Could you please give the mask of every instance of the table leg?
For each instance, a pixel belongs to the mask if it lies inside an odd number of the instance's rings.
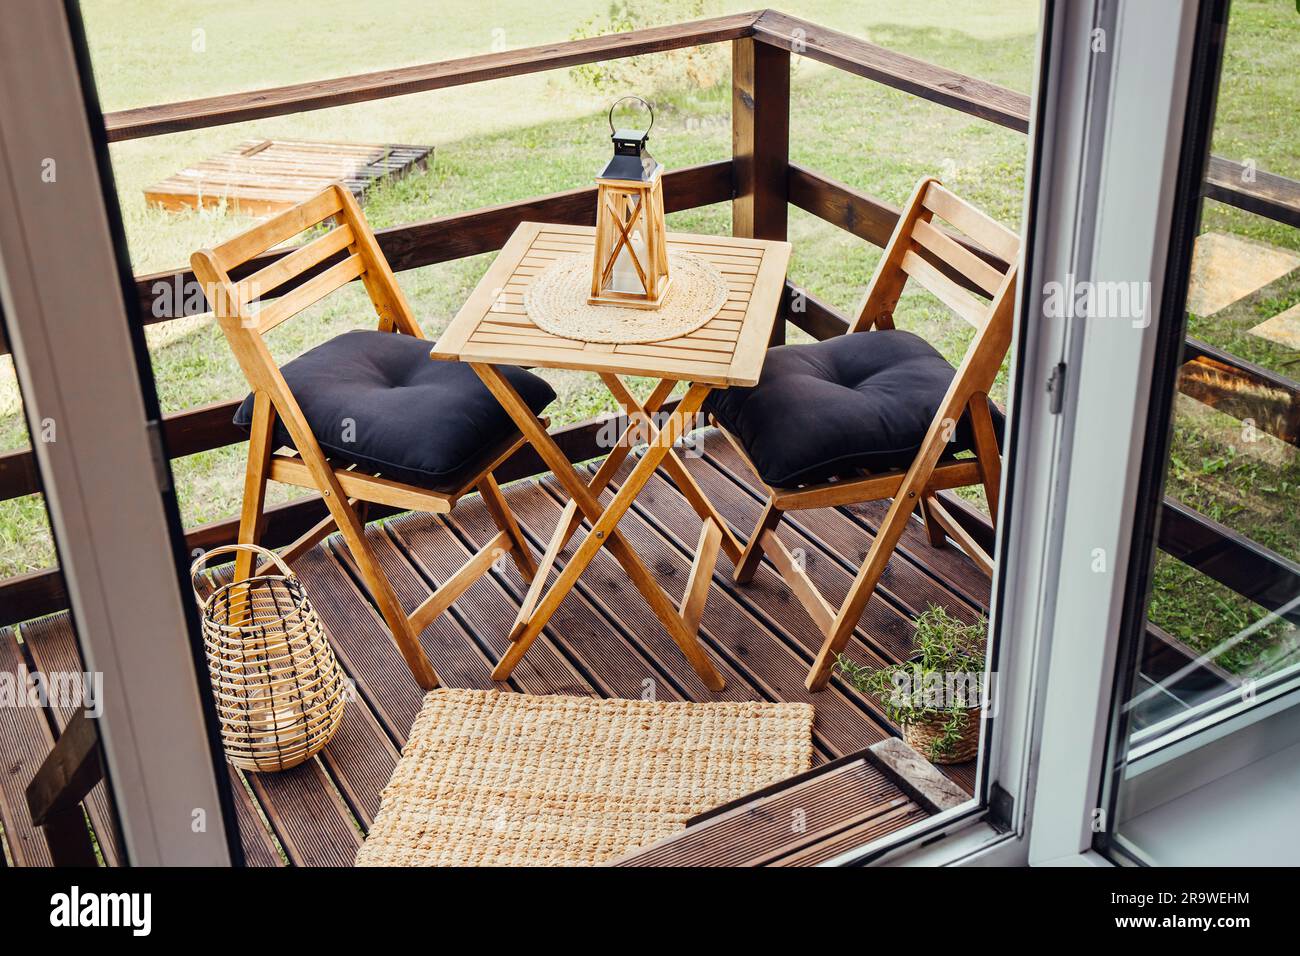
[[[576,501],[572,500],[564,508],[559,522],[548,544],[538,569],[531,580],[529,589],[521,605],[509,636],[512,642],[518,640],[528,619],[533,612],[542,594],[551,569],[569,536],[567,532],[578,512]]]
[[[683,617],[617,528],[617,524],[710,391],[708,385],[693,385],[661,430],[647,424],[652,436],[649,447],[608,507],[602,508],[595,495],[542,425],[500,372],[491,365],[471,363],[472,367],[505,408],[593,526],[552,587],[543,595],[494,671],[493,679],[505,680],[600,548],[607,546],[708,687],[720,691],[725,683]]]
[[[675,451],[670,449],[663,461],[662,466],[682,494],[704,521],[714,521],[721,533],[721,546],[734,565],[741,557],[744,547],[736,537],[729,525],[699,486]],[[652,405],[653,394],[643,407],[636,399],[617,375],[602,373],[601,377],[629,417],[639,414],[648,421],[658,410],[658,405]]]
[[[625,414],[628,419],[628,425],[620,435],[618,440],[598,469],[588,485],[594,496],[599,497],[627,457],[635,440],[633,433],[640,425],[633,412],[625,407]],[[676,384],[675,380],[661,380],[645,403],[645,408],[652,415],[658,411],[671,393]],[[581,523],[582,515],[576,513],[569,522],[564,534],[564,543],[566,543]]]

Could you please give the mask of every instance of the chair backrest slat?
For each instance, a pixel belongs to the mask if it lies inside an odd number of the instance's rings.
[[[1005,274],[972,252],[965,246],[955,240],[945,231],[922,219],[918,219],[913,226],[912,238],[916,244],[929,251],[933,256],[964,276],[984,291],[990,297],[994,295],[1002,283]]]
[[[412,311],[354,197],[344,185],[335,183],[293,208],[216,247],[196,251],[190,261],[220,325],[252,390],[269,396],[276,416],[284,421],[299,449],[315,444],[296,401],[262,336],[353,280],[360,279],[382,330],[423,338]],[[339,224],[323,235],[290,250],[237,284],[229,276],[259,254],[333,217]],[[296,280],[280,297],[261,299]],[[323,269],[318,268],[341,254],[342,258]]]
[[[946,419],[958,419],[970,401],[984,401],[1009,348],[1021,242],[1017,235],[951,192],[930,176],[919,181],[902,211],[865,296],[851,332],[894,328],[893,313],[909,279],[915,281],[976,328],[976,333],[958,364],[953,382],[930,428],[933,435],[941,434]],[[1002,269],[979,254],[981,250],[1008,263]],[[967,289],[980,289],[991,298],[985,302]],[[971,240],[977,248],[973,252],[956,232]],[[927,447],[927,454],[941,454]]]
[[[310,199],[215,247],[211,251],[223,269],[229,270],[314,226],[340,212],[343,207],[337,188],[329,187]]]
[[[258,334],[265,334],[282,323],[349,282],[361,276],[365,269],[364,261],[358,253],[352,255],[290,291],[283,296],[268,303],[256,313],[257,328]]]
[[[904,253],[900,265],[901,270],[915,280],[977,329],[983,328],[988,312],[988,305],[975,298],[914,251],[909,250]]]
[[[1015,234],[951,192],[930,176],[919,181],[901,212],[865,296],[851,332],[894,328],[893,314],[908,279],[912,278],[979,331],[995,316],[1001,316],[1001,299],[1015,294],[1014,273],[1021,243]],[[976,290],[989,296],[990,301],[983,301],[966,290]],[[1000,268],[992,257],[1000,257],[1009,265]]]
[[[1008,263],[1015,261],[1019,253],[1020,240],[1016,234],[946,189],[936,181],[931,181],[926,189],[922,203],[925,209],[945,220]]]
[[[326,234],[296,249],[236,284],[239,291],[238,301],[242,305],[271,293],[290,280],[313,268],[354,243],[355,237],[351,227],[345,223],[331,230]]]
[[[379,329],[422,337],[418,324],[353,195],[344,185],[336,183],[292,208],[214,248],[198,251],[190,258],[220,324],[231,338],[263,335],[351,281],[361,278],[379,321]],[[329,219],[338,224],[312,240],[287,250],[266,265],[236,283],[229,275],[256,257]],[[285,293],[272,298],[282,288]]]

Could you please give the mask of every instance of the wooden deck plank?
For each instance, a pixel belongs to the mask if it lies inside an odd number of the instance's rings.
[[[0,707],[0,822],[3,822],[5,843],[15,866],[52,866],[52,857],[43,833],[32,824],[26,801],[26,788],[53,747],[54,739],[42,710],[24,705]],[[14,629],[0,629],[0,672],[12,675],[17,687],[25,686],[28,670]]]
[[[455,604],[447,616],[463,621],[475,636],[475,643],[485,655],[483,672],[474,683],[457,683],[443,675],[449,686],[491,688],[501,686],[491,680],[487,659],[498,660],[508,645],[508,634],[517,612],[517,602],[504,591],[493,573],[477,580]],[[403,543],[404,552],[415,567],[435,581],[445,581],[465,562],[470,552],[442,520],[415,515],[391,521],[392,533]],[[533,694],[566,694],[574,696],[599,696],[588,680],[566,660],[556,654],[548,642],[540,641],[532,654],[527,656],[513,672],[509,686]],[[474,506],[477,498],[467,498],[456,506],[458,511]]]
[[[889,795],[885,780],[860,787],[848,782],[862,775],[863,761],[858,760],[832,768],[802,787],[781,788],[770,794],[742,804],[693,824],[688,831],[651,846],[634,851],[615,863],[619,866],[696,865],[742,865],[753,856],[783,844],[800,832],[824,830],[835,823],[833,795],[849,789],[869,798]]]
[[[774,695],[776,700],[805,700],[814,704],[818,716],[815,729],[820,731],[823,712],[829,703],[841,696],[856,705],[857,711],[850,720],[856,728],[852,739],[865,739],[872,733],[888,734],[889,723],[878,703],[836,679],[831,686],[833,697],[808,692],[803,685],[803,678],[822,637],[776,573],[767,564],[760,567],[753,581],[742,587],[731,582],[729,562],[720,559],[721,570],[715,570],[710,601],[722,600],[741,608],[792,652],[799,665],[786,673],[786,678]],[[651,479],[642,495],[645,511],[638,505],[635,513],[656,528],[658,533],[675,539],[675,546],[682,551],[689,550],[690,536],[698,525],[698,518],[683,497],[659,475]],[[854,635],[848,648],[859,660],[882,667],[888,662]],[[719,628],[723,641],[731,640],[724,635],[742,635],[736,644],[738,656],[747,656],[751,647],[747,629],[738,631]],[[847,743],[830,748],[832,757],[854,752],[867,745]],[[626,467],[615,476],[615,488],[626,474]],[[764,673],[756,663],[755,673]],[[834,710],[827,718],[839,715]]]
[[[424,696],[394,645],[386,627],[327,547],[320,545],[294,562],[294,569],[329,633],[337,657],[356,685],[358,697],[366,702],[394,740],[404,740]]]
[[[556,619],[555,631],[565,636],[558,642],[579,659],[591,653],[586,640],[609,640],[609,625],[590,610],[596,605],[623,625],[625,633],[634,632],[646,656],[655,660],[659,668],[671,671],[672,683],[693,700],[741,699],[792,700],[784,684],[772,688],[765,667],[745,668],[736,657],[719,659],[730,684],[718,695],[706,689],[613,560],[600,554],[580,581],[576,594],[561,604],[561,615],[572,606],[578,612],[574,618]],[[684,587],[688,562],[634,517],[624,519],[631,542],[673,597]],[[538,542],[548,539],[561,513],[559,501],[529,481],[508,488],[507,498],[520,521]],[[828,742],[819,731],[815,740],[823,756],[836,756],[850,746],[857,750],[885,734],[862,736],[863,716],[857,712],[841,723],[837,719],[843,715],[836,700],[827,719],[833,735]],[[495,532],[486,515],[473,508],[469,498],[454,511],[451,520],[479,545]],[[602,670],[592,661],[593,680],[604,678],[624,685],[633,697],[642,694],[645,669],[638,669],[624,677],[617,671]],[[743,628],[751,644],[759,633],[775,641],[754,618],[735,622],[729,617],[727,626],[715,629]],[[510,564],[506,569],[517,598],[524,584]],[[803,663],[783,669],[791,679],[802,673]],[[796,680],[798,699],[812,699]],[[710,617],[706,614],[703,636],[710,640]],[[574,541],[557,562],[563,567],[565,557],[577,546]],[[731,607],[730,615],[742,613],[738,606]],[[845,732],[842,740],[833,736],[836,730]],[[553,478],[546,480],[546,487],[554,488]],[[660,699],[666,699],[661,686],[657,690]]]
[[[811,855],[852,828],[893,819],[899,827],[926,816],[883,772],[860,758],[797,785],[781,789],[697,823],[682,833],[621,858],[615,866],[749,866],[780,865],[784,860]]]
[[[729,685],[720,693],[709,692],[615,560],[603,551],[598,553],[572,593],[559,607],[569,613],[565,619],[554,619],[548,626],[548,638],[570,657],[581,660],[594,681],[602,681],[606,696],[640,698],[647,692],[646,681],[651,681],[656,700],[755,700],[755,691],[744,676],[720,662],[720,671]],[[537,548],[549,540],[559,520],[562,507],[535,482],[529,481],[509,487],[507,501]],[[478,543],[490,536],[490,523],[484,509],[463,508],[451,519]],[[557,557],[556,573],[565,566],[586,532],[583,527]],[[523,582],[513,565],[504,569],[516,597],[523,595]],[[641,557],[650,565],[652,557],[642,553]]]
[[[378,809],[380,795],[396,764],[398,748],[394,741],[404,741],[423,696],[396,649],[382,621],[327,545],[323,544],[295,561],[294,567],[328,631],[337,657],[353,684],[354,693],[345,707],[343,723],[331,741],[316,759],[290,771],[273,774],[250,773],[246,776],[287,856],[294,865],[350,865],[359,839],[357,826],[368,827]],[[310,817],[319,817],[319,834],[312,833]]]
[[[766,865],[781,866],[813,866],[831,859],[840,854],[864,845],[927,818],[927,813],[913,803],[907,802],[882,814],[869,816],[849,829],[774,860]]]
[[[24,624],[21,631],[34,665],[44,673],[82,671],[84,666],[69,615],[65,612]],[[227,764],[241,843],[247,865],[268,868],[284,864],[272,835],[260,817],[252,795],[245,788],[237,770]],[[107,866],[119,865],[122,857],[106,784],[102,780],[91,792],[85,807]],[[61,730],[72,715],[72,708],[55,708],[55,716]]]
[[[288,862],[282,855],[282,851],[268,825],[263,819],[261,809],[239,771],[227,763],[226,768],[229,775],[242,849],[246,867],[271,868],[283,866]]]
[[[918,520],[909,522],[899,548],[913,564],[923,569],[945,588],[979,612],[987,613],[991,591],[991,579],[965,553],[955,546],[932,548],[925,537],[924,525]],[[885,515],[889,502],[862,503],[846,506],[842,509],[864,525],[870,535],[874,535]]]
[[[292,769],[273,773],[249,773],[249,782],[287,855],[296,866],[351,866],[362,839],[349,810],[330,782],[322,765],[314,758]]]
[[[839,509],[820,509],[788,514],[781,530],[782,541],[806,547],[811,542],[803,534],[810,525],[829,540],[819,540],[809,555],[821,554],[825,560],[809,560],[806,569],[817,585],[834,603],[842,600],[852,577],[837,556],[864,553],[888,503],[875,502],[847,508],[861,524],[846,519]],[[911,522],[900,548],[901,556],[890,561],[894,569],[907,566],[896,562],[907,561],[944,586],[949,595],[937,594],[946,610],[970,621],[975,610],[986,611],[990,581],[958,548],[930,548],[920,522]],[[717,483],[704,470],[696,478],[728,519],[737,511],[746,513],[743,521],[734,525],[746,536],[759,516],[761,495],[753,475],[727,441],[706,440],[704,459],[734,482],[750,490],[751,495],[740,495]],[[875,600],[870,602],[855,633],[870,635],[872,644],[886,650],[888,658],[901,662],[910,654],[912,623],[884,602]],[[969,793],[974,791],[977,765],[973,762],[940,766],[939,770]],[[895,570],[881,579],[885,583],[896,581],[900,571]],[[694,460],[687,460],[688,469],[694,466]]]
[[[400,752],[384,731],[372,710],[357,696],[347,702],[340,727],[319,756],[355,817],[368,830],[379,808],[381,792],[391,778]]]
[[[988,580],[963,553],[952,547],[936,549],[929,545],[922,522],[912,519],[905,531],[903,540],[890,559],[881,578],[880,587],[887,600],[912,615],[920,615],[931,603],[943,606],[965,621],[972,621],[987,602]],[[876,502],[875,507],[825,508],[787,512],[781,527],[792,528],[817,543],[824,553],[854,573],[864,560],[888,504]],[[739,468],[743,474],[733,478],[745,491],[757,492],[753,477],[730,444],[722,441],[708,443],[708,457],[730,476]],[[964,576],[972,574],[971,586],[984,591],[985,600],[973,604],[966,597],[964,591],[950,587],[928,570],[932,560],[942,560]]]
[[[316,759],[292,770],[273,774],[247,773],[243,774],[290,862],[295,865],[320,865],[331,858],[331,847],[346,856],[349,852],[338,840],[355,831],[358,822],[367,827],[378,807],[379,794],[396,764],[397,749],[363,691],[369,686],[351,669],[355,661],[346,653],[378,630],[381,639],[362,645],[362,650],[393,645],[373,612],[369,630],[365,626],[369,605],[324,545],[300,557],[294,566],[331,639],[331,645],[353,685],[353,697],[346,703],[342,725]],[[323,815],[322,832],[333,839],[333,845],[317,845],[306,831],[294,827],[305,807]],[[401,674],[419,691],[395,648]],[[219,575],[223,579],[233,566],[227,565]],[[403,686],[399,680],[392,683],[397,691]],[[403,723],[402,740],[410,722]],[[285,783],[270,778],[286,777]]]
[[[988,605],[988,576],[956,548],[931,548],[922,524],[915,522],[908,524],[898,548],[910,561],[942,585],[978,607]],[[711,442],[707,443],[706,458],[755,496],[762,498],[762,491],[750,468],[728,441]],[[874,531],[890,505],[887,501],[845,506],[835,511],[846,511],[862,520]],[[800,519],[817,511],[790,512],[789,519]]]
[[[474,639],[455,614],[442,615],[424,629],[422,644],[446,686],[491,687],[489,662]],[[433,588],[423,581],[390,536],[379,525],[372,525],[366,530],[368,544],[391,584],[404,611],[410,615],[432,592]],[[339,542],[335,542],[334,553],[339,562],[350,570],[355,584],[359,579],[350,552]],[[395,739],[404,744],[414,715],[396,730]],[[427,515],[407,515],[404,520],[429,520]],[[398,655],[394,660],[394,666],[406,666]],[[397,655],[396,647],[388,640],[392,655]],[[421,691],[416,701],[418,707],[424,696]]]
[[[513,675],[510,687],[530,693],[641,697],[650,679],[657,698],[807,700],[815,705],[817,762],[860,750],[891,732],[874,703],[838,681],[823,693],[808,695],[801,682],[821,635],[766,562],[749,585],[734,585],[729,560],[719,560],[701,625],[702,638],[728,678],[722,694],[708,692],[613,560],[601,553],[548,625],[548,630]],[[284,774],[247,774],[251,794],[232,770],[242,836],[250,819],[259,824],[244,849],[251,864],[274,865],[283,853],[296,865],[350,865],[423,698],[378,615],[358,585],[345,548],[334,537],[295,562],[295,568],[325,623],[342,665],[358,686],[337,736],[317,759]],[[851,790],[809,780],[799,807],[805,813],[800,833],[771,809],[780,790],[743,809],[733,827],[740,849],[719,849],[720,828],[696,854],[710,862],[740,854],[745,864],[808,865],[924,817],[925,812],[906,799],[873,766]],[[473,494],[460,502],[449,519],[407,513],[366,532],[405,609],[411,610],[496,531],[481,501]],[[490,665],[504,650],[524,586],[513,561],[503,561],[424,631],[421,640],[448,686],[491,688]],[[679,597],[688,577],[690,553],[699,530],[699,517],[665,477],[656,475],[619,526],[668,594]],[[918,549],[902,556],[901,576],[911,583],[894,592],[902,610],[880,601],[881,615],[867,619],[850,646],[856,659],[879,666],[909,647],[911,605],[934,595],[951,607],[970,607],[962,590],[982,584],[977,576],[950,587],[943,570],[925,560],[945,553],[930,549],[918,524]],[[849,579],[850,549],[869,543],[868,515],[831,512],[809,523],[791,522],[783,539],[810,555],[809,573],[829,595],[842,595]],[[704,457],[685,459],[694,477],[736,529],[747,534],[758,514],[759,501],[732,473],[723,442],[708,439]],[[537,551],[550,536],[566,497],[552,477],[509,484],[504,493]],[[39,667],[64,667],[59,643],[72,635],[55,628],[35,631]],[[970,790],[974,767],[944,770]],[[739,809],[732,807],[702,821],[714,827]],[[38,763],[53,741],[47,736],[29,755]],[[44,723],[43,713],[28,712],[42,721],[27,730],[29,746]],[[563,566],[577,545],[574,539],[556,564]],[[631,467],[630,462],[616,476],[607,499]],[[884,656],[864,641],[872,631]],[[858,766],[851,758],[832,772]],[[16,735],[0,732],[0,746]]]
[[[786,844],[750,858],[749,866],[772,866],[795,865],[792,861],[811,853],[830,855],[824,849],[827,843],[862,829],[876,827],[882,819],[907,818],[924,819],[928,815],[890,783],[886,794],[871,800],[845,799],[834,814],[836,822],[823,831],[800,834]]]
[[[939,603],[967,619],[971,619],[970,610],[984,610],[987,606],[990,580],[957,548],[936,549],[930,546],[923,526],[918,520],[908,524],[897,552],[890,562],[882,581],[895,601],[916,613],[924,610],[928,602]],[[787,513],[782,526],[791,526],[820,541],[829,553],[843,557],[856,567],[869,547],[874,533],[888,506],[888,501],[830,509],[818,509]],[[762,493],[754,476],[730,443],[724,440],[706,442],[706,458],[742,488],[761,501]]]
[[[707,495],[715,502],[741,538],[747,540],[762,512],[761,499],[750,495],[743,487],[736,485],[733,477],[712,458],[713,447],[726,442],[708,442],[709,453],[705,459],[693,459],[686,462]],[[787,517],[777,529],[777,535],[786,546],[802,554],[806,573],[832,605],[837,606],[846,598],[853,576],[826,547],[805,533],[801,525],[792,523]],[[871,602],[855,630],[858,637],[877,652],[880,657],[892,662],[906,658],[911,652],[913,628],[909,619],[888,602]],[[782,582],[778,587],[788,593],[790,588]],[[771,566],[770,558],[764,558],[763,566]]]
[[[340,663],[354,684],[355,693],[345,706],[343,723],[320,756],[292,770],[271,774],[248,773],[247,778],[287,856],[294,865],[351,865],[361,838],[356,825],[368,825],[378,808],[379,796],[396,763],[397,749],[383,719],[394,720],[403,740],[423,696],[378,617],[324,544],[295,561],[295,569],[323,622]],[[409,709],[410,719],[390,717],[385,708]]]
[[[792,633],[810,635],[802,644],[814,656],[822,638],[816,628],[797,623],[806,620],[806,613],[766,558],[754,582],[739,586],[730,579],[730,565],[714,576],[719,586],[742,597],[754,598],[766,610],[779,615],[784,628]],[[910,621],[891,607],[883,606],[873,609],[869,606],[867,615],[855,630],[855,641],[848,646],[855,651],[865,650],[870,656],[863,661],[875,666],[904,659],[911,654],[913,628]],[[742,538],[748,538],[761,512],[761,504],[732,485],[731,480],[706,459],[688,458],[684,463],[704,492]],[[846,596],[853,576],[814,542],[793,527],[779,529],[780,537],[787,546],[801,550],[808,575],[829,600],[838,604]],[[679,517],[690,508],[667,480],[656,477],[656,487],[664,490],[661,497],[645,500],[642,506],[662,520]]]
[[[85,671],[69,614],[61,613],[21,625],[21,633],[35,667],[43,673],[79,673]],[[83,802],[99,847],[108,866],[118,866],[122,857],[106,782],[101,780],[90,792]],[[65,706],[52,707],[60,735],[77,709],[65,702]]]
[[[809,662],[730,595],[713,588],[701,621],[701,634],[715,658],[720,656],[734,669],[744,669],[752,683],[761,688],[767,699],[812,702],[816,708],[815,737],[835,756],[864,748],[888,734],[837,686],[814,696],[802,684]],[[629,512],[618,525],[658,582],[673,598],[679,597],[688,576],[690,563],[678,550],[653,531],[634,510]]]

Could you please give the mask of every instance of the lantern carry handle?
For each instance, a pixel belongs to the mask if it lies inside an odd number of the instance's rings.
[[[647,139],[655,119],[652,106],[648,102],[638,95],[626,95],[615,101],[611,106],[608,115],[608,120],[612,135],[616,132],[613,120],[613,111],[623,102],[629,100],[635,100],[640,102],[650,114],[650,124],[645,133]]]

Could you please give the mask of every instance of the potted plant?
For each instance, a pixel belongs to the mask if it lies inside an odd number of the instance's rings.
[[[889,718],[901,726],[905,742],[936,764],[960,763],[974,758],[978,750],[987,621],[981,616],[969,625],[934,604],[917,618],[914,642],[915,653],[910,661],[879,668],[858,665],[840,654],[837,669],[852,686],[879,699]]]

